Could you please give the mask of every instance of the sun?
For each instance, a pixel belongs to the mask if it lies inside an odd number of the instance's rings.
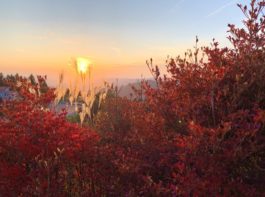
[[[76,65],[78,73],[82,74],[86,74],[88,70],[90,62],[88,59],[82,57],[78,57],[77,59],[76,57]]]

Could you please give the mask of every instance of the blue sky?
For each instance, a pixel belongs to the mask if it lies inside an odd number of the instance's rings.
[[[148,75],[148,71],[145,66],[145,60],[152,56],[158,64],[162,64],[167,55],[174,56],[183,53],[185,49],[193,47],[195,36],[198,35],[202,44],[209,44],[213,37],[224,45],[228,45],[226,38],[227,24],[232,23],[241,26],[242,14],[235,3],[246,4],[250,1],[237,0],[131,0],[22,0],[2,0],[0,8],[0,44],[0,68],[5,72],[35,72],[42,71],[46,73],[56,73],[67,64],[69,57],[84,56],[91,58],[98,67],[98,73],[102,73],[103,77],[138,77],[142,74]]]

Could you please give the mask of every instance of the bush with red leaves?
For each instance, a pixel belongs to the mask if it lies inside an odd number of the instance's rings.
[[[0,194],[4,196],[63,196],[87,192],[88,186],[84,185],[81,171],[81,163],[79,156],[79,152],[86,148],[86,156],[90,154],[95,155],[95,146],[99,139],[97,134],[85,128],[82,128],[75,124],[71,124],[66,121],[64,113],[56,114],[50,111],[47,107],[54,97],[53,90],[48,89],[43,93],[38,92],[38,85],[33,85],[22,78],[18,78],[15,84],[9,83],[12,89],[18,92],[18,98],[14,100],[10,100],[1,102],[0,135]],[[90,164],[86,163],[84,164],[88,169]],[[39,82],[43,78],[38,78]]]
[[[246,18],[243,22],[246,28],[241,29],[229,24],[229,38],[234,48],[220,48],[215,40],[211,47],[203,47],[202,51],[207,58],[206,62],[198,59],[199,49],[195,48],[195,52],[186,54],[185,58],[179,58],[170,60],[167,67],[169,75],[161,77],[158,68],[152,66],[152,61],[148,64],[158,84],[158,88],[154,89],[145,84],[147,95],[147,101],[154,112],[163,118],[169,131],[174,131],[181,134],[174,137],[178,148],[175,154],[178,160],[172,173],[174,179],[172,192],[178,196],[265,196],[264,186],[265,182],[265,126],[264,122],[265,102],[265,18],[262,11],[265,5],[264,1],[251,0],[250,7],[239,5]]]

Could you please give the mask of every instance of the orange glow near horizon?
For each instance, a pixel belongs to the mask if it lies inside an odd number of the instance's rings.
[[[0,62],[0,72],[7,74],[14,74],[18,73],[24,76],[32,75],[47,75],[49,84],[53,86],[56,86],[58,82],[58,74],[64,71],[66,81],[74,81],[77,73],[83,76],[87,75],[92,63],[93,65],[93,79],[96,83],[100,83],[109,79],[126,78],[141,78],[142,75],[145,78],[150,78],[151,76],[148,69],[145,64],[146,59],[152,58],[157,65],[164,65],[167,55],[172,55],[181,53],[186,46],[179,44],[177,48],[171,45],[158,46],[160,45],[137,48],[133,45],[123,46],[123,44],[104,41],[101,41],[97,35],[93,35],[89,37],[86,35],[76,36],[65,34],[61,32],[57,32],[48,36],[42,40],[39,40],[34,37],[28,37],[22,34],[14,36],[12,40],[13,44],[4,40],[3,41],[5,47],[0,48],[1,55]],[[68,43],[64,41],[68,39]],[[104,47],[101,46],[105,43]]]

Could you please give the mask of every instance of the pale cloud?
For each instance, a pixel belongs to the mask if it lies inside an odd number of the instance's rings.
[[[48,40],[54,38],[56,36],[55,32],[49,31],[45,31],[41,33],[36,32],[32,32],[29,36],[30,39],[42,41]]]
[[[116,47],[111,47],[111,49],[116,56],[120,57],[122,54],[122,52],[120,48]]]
[[[226,8],[233,5],[234,3],[235,5],[236,0],[233,0],[229,2],[218,8],[207,15],[206,18],[212,17],[213,16],[221,12]]]
[[[77,40],[73,40],[66,38],[62,38],[58,40],[63,44],[68,45],[77,45],[81,42],[75,41]]]
[[[169,11],[170,13],[174,13],[179,7],[182,2],[187,1],[185,0],[179,0],[174,4],[176,5],[173,5],[171,9]]]
[[[24,53],[26,50],[23,48],[17,48],[14,50],[18,53]]]

